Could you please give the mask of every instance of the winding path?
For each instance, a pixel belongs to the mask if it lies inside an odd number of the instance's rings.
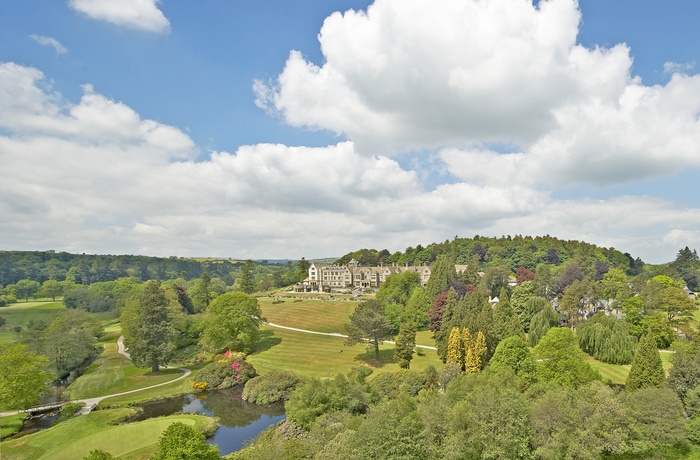
[[[77,403],[84,403],[85,405],[75,415],[83,415],[91,412],[102,400],[114,397],[133,393],[150,389],[170,384],[188,377],[192,372],[190,369],[178,367],[174,368],[167,366],[162,366],[163,369],[175,369],[183,371],[183,375],[169,381],[145,387],[123,392],[96,397],[68,401],[62,404]],[[131,360],[130,354],[125,349],[123,341],[123,335],[118,338],[117,344],[118,348],[118,353]],[[15,415],[24,411],[10,411],[6,412],[0,412],[0,417],[4,416]]]
[[[346,338],[349,336],[338,333],[327,333],[307,330],[285,326],[267,322],[266,325],[277,328],[299,332],[311,334],[344,338]],[[420,345],[416,344],[415,347],[434,350],[437,350],[437,348],[432,346]],[[395,344],[395,342],[391,341],[383,341],[383,343]]]
[[[191,370],[186,368],[172,368],[168,366],[162,366],[163,369],[175,369],[183,371],[184,374],[172,380],[142,388],[119,393],[96,397],[76,400],[70,402],[84,403],[86,405],[75,415],[82,415],[88,413],[103,400],[113,397],[125,395],[166,385],[183,379],[191,374]],[[117,341],[118,353],[131,360],[130,354],[125,349],[123,341],[124,338],[121,334]]]
[[[74,400],[65,403],[83,403],[86,405],[75,415],[82,415],[88,413],[102,401],[106,399],[146,390],[166,385],[183,379],[189,376],[192,372],[190,369],[177,367],[176,369],[183,371],[184,374],[172,380],[142,388],[119,393],[106,395],[97,397]],[[338,333],[326,333],[285,326],[267,322],[265,324],[271,327],[304,333],[343,338],[347,338],[349,336]],[[117,341],[118,353],[129,359],[132,358],[124,346],[123,339],[125,339],[121,334]],[[436,347],[416,344],[415,347],[424,349],[437,350]],[[14,415],[21,411],[12,411],[10,412],[0,412],[0,416]],[[383,341],[386,343],[395,344],[393,341]],[[165,369],[171,369],[167,366],[161,366]]]

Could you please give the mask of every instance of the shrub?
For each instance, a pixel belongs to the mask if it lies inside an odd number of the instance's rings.
[[[291,393],[299,383],[303,383],[303,378],[295,373],[286,371],[273,371],[271,373],[253,378],[246,383],[243,393],[243,397],[250,402],[258,404],[267,404],[279,401],[287,401]]]
[[[204,388],[209,389],[224,389],[244,384],[256,375],[255,368],[250,364],[246,362],[242,355],[233,353],[228,351],[216,361],[195,372],[194,376],[194,380],[197,385],[205,384]]]
[[[380,396],[392,399],[398,397],[400,393],[400,389],[403,387],[407,388],[410,394],[414,396],[422,389],[427,388],[427,377],[425,373],[403,369],[398,371],[379,374],[371,380],[371,386]]]

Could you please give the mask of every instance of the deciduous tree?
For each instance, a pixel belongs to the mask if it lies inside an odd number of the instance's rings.
[[[7,409],[22,409],[37,403],[41,394],[51,379],[51,374],[44,369],[48,364],[48,359],[28,349],[26,345],[21,343],[0,343],[0,408]]]
[[[202,342],[214,352],[230,349],[238,351],[251,352],[257,339],[260,325],[264,320],[257,299],[239,291],[224,294],[216,298],[206,310]]]
[[[591,367],[586,360],[586,355],[580,349],[573,331],[568,328],[555,327],[550,329],[533,350],[533,356],[535,360],[537,381],[554,383],[562,386],[579,387],[592,381],[601,379],[600,374]]]
[[[345,328],[348,335],[346,345],[351,346],[364,340],[368,340],[368,349],[374,351],[377,359],[379,358],[379,343],[392,337],[391,333],[392,329],[391,325],[387,320],[384,311],[384,304],[377,300],[368,300],[359,304],[350,316],[350,322],[345,324]]]
[[[162,434],[157,447],[157,453],[149,460],[219,460],[219,456],[217,447],[206,443],[204,435],[192,427],[180,422],[175,422],[168,427]]]

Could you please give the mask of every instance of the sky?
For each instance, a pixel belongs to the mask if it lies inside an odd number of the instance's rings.
[[[337,257],[363,247],[399,251],[460,236],[547,235],[615,248],[650,263],[671,262],[682,247],[700,248],[700,74],[699,2],[695,0],[539,0],[297,0],[293,2],[230,0],[7,0],[0,8],[0,250],[55,250],[81,253],[272,259]]]

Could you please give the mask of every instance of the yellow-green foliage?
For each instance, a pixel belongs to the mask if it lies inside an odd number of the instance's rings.
[[[459,328],[452,328],[449,337],[446,364],[453,364],[463,369],[464,365],[465,352],[463,338]],[[468,328],[464,330],[469,334]]]
[[[466,373],[477,373],[481,371],[485,364],[485,360],[487,349],[484,334],[480,331],[479,331],[476,338],[472,342],[470,347],[468,348],[465,361],[465,369]]]

